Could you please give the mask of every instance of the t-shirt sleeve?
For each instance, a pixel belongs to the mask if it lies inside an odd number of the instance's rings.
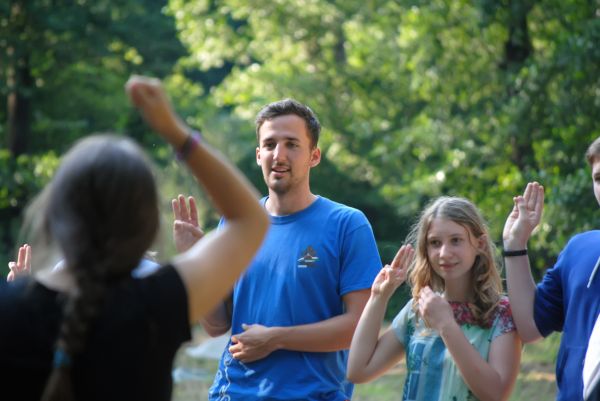
[[[561,273],[563,266],[567,263],[566,258],[567,249],[565,248],[560,254],[556,263],[552,268],[547,271],[542,280],[537,286],[535,294],[534,309],[534,320],[539,332],[545,337],[555,331],[562,331],[564,322],[563,293],[563,287]]]
[[[407,336],[408,332],[408,326],[411,315],[415,315],[412,312],[412,299],[407,302],[407,303],[397,315],[393,320],[392,325],[392,329],[398,340],[402,345],[406,347]]]
[[[497,315],[496,313],[493,329],[491,335],[492,340],[497,337],[510,332],[516,331],[516,327],[514,322],[510,305],[509,301],[507,297],[503,297],[499,302]]]
[[[352,217],[352,224],[343,239],[342,246],[340,293],[342,295],[354,291],[370,288],[378,272],[381,268],[381,261],[371,226],[365,216],[361,212],[356,212]]]
[[[163,339],[171,343],[181,344],[191,339],[191,328],[189,322],[189,309],[187,292],[183,282],[178,273],[172,265],[167,265],[160,268],[153,274],[139,280],[144,289],[146,302],[148,308],[155,318],[160,332]]]

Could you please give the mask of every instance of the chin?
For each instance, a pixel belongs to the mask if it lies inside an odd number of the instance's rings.
[[[279,182],[273,182],[269,183],[268,188],[279,195],[287,194],[285,193],[289,192],[290,186],[285,183]]]

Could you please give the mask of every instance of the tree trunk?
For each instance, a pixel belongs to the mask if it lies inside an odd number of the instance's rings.
[[[33,83],[28,57],[24,57],[18,62],[8,69],[7,80],[9,91],[7,98],[7,147],[13,156],[17,156],[26,152],[27,148],[30,131],[30,117],[31,105],[30,94],[32,93]]]
[[[532,6],[531,2],[527,0],[509,0],[508,37],[504,47],[505,51],[502,67],[507,70],[509,74],[518,74],[532,53],[532,47],[531,40],[529,35],[527,18]],[[532,138],[529,132],[519,132],[512,135],[509,139],[512,146],[512,162],[522,170],[532,162],[531,155],[533,155]],[[509,97],[517,95],[515,87],[511,85],[508,91]]]

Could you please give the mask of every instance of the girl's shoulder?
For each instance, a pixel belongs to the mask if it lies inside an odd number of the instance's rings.
[[[496,306],[494,311],[489,316],[484,327],[488,328],[494,326],[499,321],[504,326],[514,325],[508,297],[502,296]],[[469,303],[463,302],[450,302],[454,315],[456,321],[461,325],[465,324],[476,325],[480,325],[474,315]]]
[[[496,307],[495,316],[506,315],[512,316],[512,313],[510,305],[509,299],[507,296],[503,295],[504,296],[501,296],[499,301]]]
[[[507,296],[502,296],[499,301],[497,305],[495,310],[490,319],[491,326],[495,326],[500,333],[506,333],[512,331],[516,331],[516,327],[513,318],[509,300]]]

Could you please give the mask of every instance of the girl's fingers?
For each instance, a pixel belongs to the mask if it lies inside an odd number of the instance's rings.
[[[188,221],[189,219],[189,215],[186,203],[186,201],[184,196],[180,194],[178,197],[181,220]]]
[[[433,292],[429,286],[425,286],[421,291],[421,297],[429,297]]]
[[[21,270],[25,262],[26,252],[26,246],[21,246],[19,249],[17,259],[17,268]]]
[[[403,269],[407,267],[407,262],[412,258],[413,252],[412,246],[409,244],[405,245],[402,245],[396,254],[391,264],[391,268],[399,268]]]
[[[197,224],[198,220],[198,216],[196,203],[194,198],[191,196],[189,196],[188,199],[190,212],[190,216],[191,222]]]
[[[176,220],[181,220],[181,214],[180,212],[178,199],[172,199],[172,201],[171,201],[174,218]]]
[[[24,264],[23,268],[27,271],[29,271],[31,267],[31,246],[26,244],[25,247],[25,255]]]
[[[393,259],[391,263],[391,267],[397,268],[396,267],[400,266],[400,261],[402,257],[403,252],[405,248],[405,245],[402,245],[397,252]]]

